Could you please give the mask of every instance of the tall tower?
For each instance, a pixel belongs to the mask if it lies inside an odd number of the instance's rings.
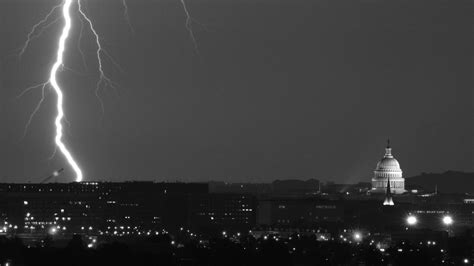
[[[391,186],[390,183],[390,179],[389,177],[387,183],[386,194],[385,199],[383,205],[386,206],[393,206],[394,204],[393,200],[392,199],[391,191],[390,186]]]
[[[397,160],[393,156],[391,151],[390,140],[387,140],[387,145],[385,149],[385,154],[382,159],[378,162],[375,170],[374,171],[374,176],[372,179],[372,193],[386,193],[387,186],[391,188],[390,189],[391,193],[396,194],[400,194],[405,192],[405,181],[403,177],[403,173]],[[387,185],[390,178],[392,184]]]

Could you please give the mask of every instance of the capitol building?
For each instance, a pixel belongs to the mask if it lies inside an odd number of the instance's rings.
[[[387,189],[387,185],[388,179],[390,182],[390,189],[391,193],[396,194],[401,194],[405,192],[405,181],[402,175],[402,171],[399,163],[393,156],[391,152],[390,142],[388,140],[387,146],[385,150],[385,154],[382,159],[378,162],[375,170],[374,171],[374,176],[372,179],[372,186],[371,193],[386,193]]]

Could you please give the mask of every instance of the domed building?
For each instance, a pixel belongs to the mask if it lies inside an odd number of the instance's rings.
[[[390,179],[390,185],[389,185],[391,193],[396,194],[400,194],[405,192],[405,181],[402,175],[402,171],[399,163],[393,156],[391,152],[390,142],[388,141],[384,156],[377,164],[377,166],[374,172],[374,176],[372,179],[372,186],[371,193],[386,193],[387,189],[387,183]]]

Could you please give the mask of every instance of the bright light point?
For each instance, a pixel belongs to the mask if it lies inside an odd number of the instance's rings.
[[[28,205],[28,201],[24,201],[23,203],[24,205]]]
[[[57,229],[53,227],[54,228],[52,228],[49,230],[50,234],[54,235],[55,233],[56,235]]]
[[[470,263],[468,262],[470,261],[466,258],[462,261],[466,264]]]
[[[408,216],[410,217],[407,217],[406,221],[408,225],[416,225],[418,221],[416,217],[412,215]]]
[[[354,238],[356,241],[360,241],[362,239],[362,235],[358,232],[354,233]]]
[[[446,225],[451,225],[453,222],[453,220],[451,216],[447,215],[448,216],[444,216],[443,219],[443,223]]]

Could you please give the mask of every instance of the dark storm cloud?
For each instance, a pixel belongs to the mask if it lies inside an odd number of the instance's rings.
[[[128,1],[130,16],[136,34],[131,34],[123,17],[120,1],[88,1],[88,9],[109,51],[124,68],[123,74],[108,63],[106,68],[121,86],[117,91],[108,90],[101,92],[106,108],[104,118],[100,119],[100,108],[93,92],[97,76],[93,42],[87,32],[82,41],[87,61],[87,72],[83,67],[76,47],[78,23],[68,47],[67,66],[87,74],[64,72],[60,78],[66,92],[67,116],[71,123],[66,139],[89,179],[115,180],[136,179],[263,181],[288,177],[329,179],[340,182],[369,180],[376,162],[382,156],[386,137],[392,138],[394,156],[398,158],[406,175],[447,170],[448,169],[473,171],[473,141],[472,52],[473,42],[472,1],[354,1],[350,0],[330,1],[289,0],[229,1],[199,0],[187,1],[190,12],[203,25],[193,24],[199,47],[199,56],[195,51],[185,27],[185,17],[179,1]],[[60,24],[46,32],[43,37],[35,41],[20,64],[9,54],[22,43],[31,26],[58,1],[20,1],[0,0],[1,64],[0,75],[0,176],[10,181],[39,180],[56,168],[66,167],[65,180],[72,180],[72,174],[59,153],[51,162],[46,159],[53,151],[53,93],[49,97],[24,140],[20,141],[23,127],[39,93],[33,93],[19,100],[14,99],[22,88],[45,79],[51,63]]]

